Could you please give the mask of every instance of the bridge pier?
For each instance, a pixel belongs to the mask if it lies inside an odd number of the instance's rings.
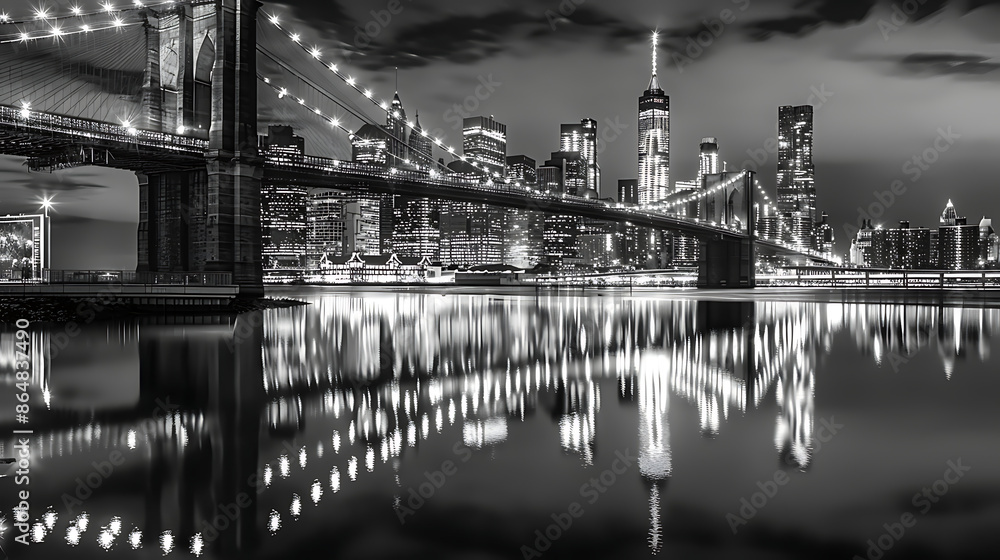
[[[699,241],[698,279],[697,288],[713,289],[722,288],[755,288],[755,270],[753,238],[714,238]]]

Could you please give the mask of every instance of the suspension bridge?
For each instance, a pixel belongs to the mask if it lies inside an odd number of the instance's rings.
[[[334,132],[351,140],[355,134],[349,123],[378,124],[358,103],[370,106],[382,119],[401,118],[390,104],[284,24],[276,14],[261,13],[255,0],[164,1],[145,4],[136,0],[131,5],[115,6],[108,1],[90,10],[77,5],[51,9],[37,8],[29,15],[0,14],[0,154],[26,157],[29,170],[95,165],[134,171],[139,179],[138,270],[153,272],[226,272],[245,294],[262,293],[260,192],[262,181],[478,203],[596,219],[676,232],[700,240],[699,287],[754,287],[757,252],[801,258],[820,265],[830,261],[821,255],[754,236],[755,204],[771,202],[751,171],[723,173],[710,188],[647,208],[542,191],[502,177],[407,120],[405,127],[471,169],[470,173],[455,174],[429,152],[411,151],[407,158],[384,148],[385,166],[311,156],[292,158],[258,149],[258,115],[273,113],[274,102],[296,107],[326,135]],[[281,56],[258,39],[265,30],[279,42]],[[319,84],[317,71],[345,92]],[[389,143],[407,144],[388,130]],[[257,96],[268,91],[266,103]]]

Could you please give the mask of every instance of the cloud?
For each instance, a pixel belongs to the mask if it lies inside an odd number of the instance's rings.
[[[528,43],[577,42],[584,40],[603,40],[603,48],[618,48],[646,38],[650,30],[644,26],[628,22],[596,8],[582,5],[565,14],[553,9],[541,10],[536,7],[508,8],[480,13],[459,13],[420,9],[421,21],[412,21],[407,10],[408,4],[403,4],[403,10],[384,25],[378,23],[373,16],[363,22],[349,16],[333,26],[338,45],[345,50],[344,56],[354,65],[367,70],[383,70],[397,66],[404,69],[422,67],[439,62],[448,62],[468,65],[522,48]],[[309,18],[308,10],[296,2],[290,2],[299,17]],[[335,4],[335,9],[340,14],[344,10]]]
[[[866,20],[878,4],[880,0],[801,0],[792,7],[792,12],[786,16],[754,21],[745,27],[745,32],[754,40],[765,40],[777,35],[805,36],[824,26],[844,26],[858,24]],[[915,4],[915,9],[910,13],[911,8],[902,6],[903,1],[891,2],[882,0],[884,5],[897,9],[904,9],[909,22],[920,21],[940,11],[949,4],[949,0],[907,0],[906,5]],[[982,4],[997,0],[971,0]]]
[[[926,74],[972,76],[981,76],[1000,69],[1000,62],[992,62],[988,57],[976,54],[940,53],[915,53],[898,58],[898,66],[907,72],[914,74]]]

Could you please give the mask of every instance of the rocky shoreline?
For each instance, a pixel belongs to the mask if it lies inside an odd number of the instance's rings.
[[[91,322],[97,320],[102,320],[157,316],[181,316],[232,315],[261,310],[291,307],[308,304],[302,301],[285,298],[237,298],[222,306],[141,306],[136,304],[113,301],[109,302],[97,297],[2,296],[0,300],[0,323],[11,324],[22,318],[35,323],[67,323],[73,321]]]

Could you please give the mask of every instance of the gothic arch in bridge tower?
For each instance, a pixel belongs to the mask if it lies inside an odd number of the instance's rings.
[[[210,36],[206,33],[196,54],[194,78],[195,83],[194,116],[194,126],[199,129],[207,131],[211,125],[212,99],[212,75],[215,64],[216,54],[215,45]]]

